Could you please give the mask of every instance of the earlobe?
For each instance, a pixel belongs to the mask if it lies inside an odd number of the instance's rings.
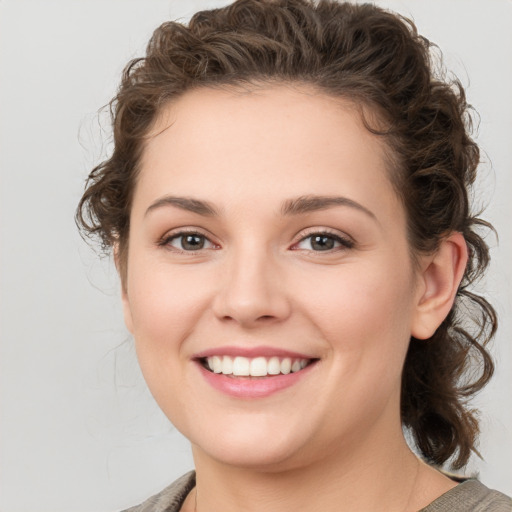
[[[411,329],[411,335],[418,339],[426,339],[430,338],[449,313],[452,307],[457,291],[465,270],[468,258],[468,252],[466,242],[462,234],[458,232],[454,232],[442,240],[436,253],[427,257],[420,278],[421,282]]]

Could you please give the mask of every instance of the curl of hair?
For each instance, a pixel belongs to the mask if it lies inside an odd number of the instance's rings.
[[[430,340],[411,340],[402,376],[401,416],[404,427],[410,430],[419,450],[428,461],[441,465],[450,459],[454,468],[463,467],[477,444],[478,424],[475,412],[468,407],[468,400],[485,385],[493,374],[493,362],[485,346],[494,334],[497,321],[494,309],[484,298],[470,291],[470,287],[485,270],[489,261],[489,250],[478,229],[493,227],[470,212],[469,193],[474,182],[479,161],[479,149],[471,137],[471,119],[463,88],[457,80],[447,80],[439,70],[430,42],[418,34],[412,21],[372,5],[340,3],[330,0],[240,0],[227,7],[196,13],[187,26],[173,22],[164,23],[153,33],[144,58],[135,59],[126,66],[118,92],[110,105],[115,145],[111,157],[92,170],[75,217],[84,234],[98,236],[106,248],[116,247],[122,279],[126,279],[125,270],[131,203],[144,143],[162,106],[194,88],[294,82],[309,85],[330,96],[348,99],[377,113],[385,129],[374,127],[365,119],[366,127],[386,142],[390,152],[390,177],[407,211],[409,240],[412,254],[435,251],[443,237],[455,230],[464,234],[470,258],[452,310]]]

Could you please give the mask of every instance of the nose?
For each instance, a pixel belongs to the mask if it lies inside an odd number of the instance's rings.
[[[272,255],[265,251],[247,251],[239,251],[227,258],[220,282],[220,286],[213,302],[214,313],[222,322],[230,321],[236,323],[245,328],[252,328],[273,323],[281,322],[290,316],[291,306],[288,299],[282,271]]]

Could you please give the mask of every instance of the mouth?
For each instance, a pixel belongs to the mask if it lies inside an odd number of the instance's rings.
[[[318,359],[283,357],[274,356],[270,357],[263,357],[261,356],[252,358],[240,356],[233,357],[226,355],[212,355],[214,356],[205,357],[198,359],[201,364],[208,372],[232,377],[261,378],[275,377],[292,373],[297,373],[303,370],[318,360]]]
[[[312,379],[307,375],[314,375],[320,359],[309,354],[290,351],[275,347],[262,345],[250,347],[228,346],[214,348],[195,354],[193,359],[205,380],[212,388],[231,399],[240,399],[244,400],[261,399],[278,394],[286,389],[297,385],[305,379]]]

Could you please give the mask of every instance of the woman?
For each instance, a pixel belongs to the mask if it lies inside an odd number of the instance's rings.
[[[141,368],[152,394],[172,423],[191,441],[196,470],[134,510],[228,511],[233,510],[341,510],[359,511],[510,510],[511,500],[472,479],[461,483],[434,468],[446,463],[461,469],[474,449],[479,425],[465,402],[491,378],[493,367],[485,346],[497,327],[493,307],[467,288],[488,266],[488,248],[475,228],[488,224],[472,215],[467,197],[479,160],[478,148],[469,135],[468,109],[461,86],[434,74],[427,40],[417,35],[413,23],[373,6],[330,2],[241,0],[225,8],[197,13],[187,26],[168,22],[155,31],[145,58],[132,61],[126,68],[118,94],[113,101],[114,149],[112,156],[93,170],[78,210],[78,221],[87,233],[98,235],[112,249],[121,278],[126,325],[133,335]],[[411,452],[402,431],[409,430],[422,458]],[[477,358],[478,373],[468,367]]]

